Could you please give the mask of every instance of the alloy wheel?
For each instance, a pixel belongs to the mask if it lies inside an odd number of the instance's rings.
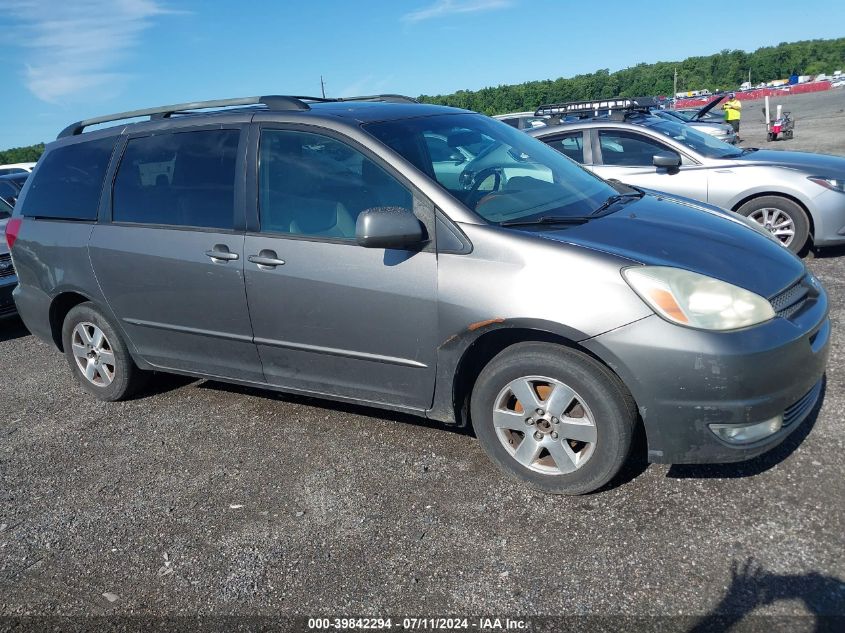
[[[115,357],[112,347],[104,333],[99,327],[89,322],[81,322],[74,327],[71,338],[73,356],[80,371],[90,383],[98,387],[107,387],[113,382],[115,375]]]
[[[592,456],[597,440],[597,431],[594,417],[585,401],[574,389],[555,379],[539,376],[527,376],[510,381],[499,393],[493,406],[493,422],[497,437],[508,453],[521,465],[533,471],[549,475],[558,475],[572,472],[584,465]]]
[[[755,210],[749,217],[759,223],[784,245],[788,247],[793,241],[795,234],[795,225],[793,220],[788,214],[781,210],[776,208],[765,207],[760,209]]]

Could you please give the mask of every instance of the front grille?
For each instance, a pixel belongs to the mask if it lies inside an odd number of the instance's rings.
[[[820,394],[822,386],[822,380],[819,380],[810,391],[784,411],[783,427],[787,427],[797,420],[803,419],[816,403]]]
[[[14,275],[15,271],[11,261],[11,256],[8,254],[0,254],[0,278],[9,277]]]
[[[785,290],[771,298],[770,302],[777,316],[788,318],[801,309],[808,298],[810,291],[807,285],[807,278],[806,276]]]

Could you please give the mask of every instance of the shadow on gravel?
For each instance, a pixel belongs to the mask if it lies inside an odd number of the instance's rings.
[[[767,571],[753,559],[749,558],[744,563],[734,560],[731,566],[731,583],[720,603],[694,626],[687,633],[706,633],[736,630],[750,631],[787,630],[808,630],[811,618],[815,620],[813,630],[817,632],[828,631],[842,631],[845,626],[845,582],[838,578],[814,572],[803,574],[780,574]],[[782,601],[798,600],[812,616],[787,616],[777,617],[756,615],[752,612],[759,607]],[[781,629],[784,624],[790,628]]]
[[[628,459],[613,479],[602,487],[584,496],[590,496],[603,493],[625,485],[637,478],[649,468],[650,464],[647,459],[647,441],[643,425],[641,422],[636,426],[632,442],[632,446]]]
[[[428,428],[445,430],[461,435],[474,436],[471,428],[464,428],[404,413],[359,405],[299,395],[212,381],[205,381],[197,386],[202,389],[210,389],[260,397],[266,399],[310,406],[332,411],[378,418]]]
[[[197,388],[218,390],[264,398],[266,399],[322,408],[331,411],[379,418],[405,424],[410,424],[421,427],[448,431],[460,435],[476,437],[470,425],[464,428],[404,413],[310,397],[271,391],[212,381],[206,381],[199,384]],[[618,474],[606,485],[590,494],[597,494],[617,488],[635,479],[648,468],[646,438],[642,425],[638,425],[633,440],[631,455]]]
[[[31,335],[19,318],[16,316],[4,320],[0,320],[0,342],[3,342]]]
[[[763,473],[780,463],[796,450],[804,440],[808,436],[815,424],[826,394],[826,377],[818,401],[804,422],[778,446],[765,454],[747,461],[727,464],[680,464],[671,466],[666,477],[679,478],[737,478],[754,476]]]
[[[200,382],[204,379],[194,377],[162,372],[156,372],[151,377],[148,384],[131,399],[139,399],[174,391],[190,384]]]
[[[812,249],[813,257],[817,259],[824,259],[845,256],[845,244],[840,246],[838,246],[816,249]]]

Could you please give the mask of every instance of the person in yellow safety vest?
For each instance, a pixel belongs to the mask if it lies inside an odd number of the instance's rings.
[[[741,110],[742,106],[740,101],[736,97],[735,93],[731,93],[728,95],[728,99],[722,106],[723,111],[724,109],[726,123],[732,126],[737,136],[737,140],[739,140],[739,134],[741,114]]]

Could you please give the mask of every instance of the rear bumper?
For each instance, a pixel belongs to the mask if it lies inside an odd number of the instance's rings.
[[[45,342],[55,346],[52,336],[52,331],[49,318],[50,310],[50,297],[37,288],[18,284],[12,293],[18,314],[30,332]]]
[[[669,463],[713,463],[742,461],[759,455],[777,446],[805,420],[820,399],[830,344],[830,326],[826,293],[822,291],[789,318],[779,317],[755,327],[726,333],[705,332],[673,325],[654,315],[582,343],[611,366],[628,386],[637,402],[648,439],[650,461]],[[754,443],[738,445],[723,441],[709,428],[711,424],[744,425],[762,422],[783,415],[784,424],[780,430]]]
[[[16,276],[12,276],[0,278],[0,319],[11,317],[17,315],[17,309],[13,297],[13,293],[18,281]]]

